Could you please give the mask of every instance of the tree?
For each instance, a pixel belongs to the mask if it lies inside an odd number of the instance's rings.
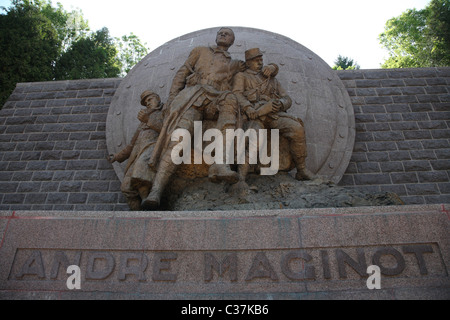
[[[339,55],[337,59],[335,61],[335,67],[334,65],[332,69],[337,70],[349,70],[360,69],[360,67],[354,60],[347,57],[342,57],[344,56]]]
[[[2,104],[7,99],[17,82],[40,81],[51,79],[53,75],[54,62],[60,51],[61,42],[55,29],[51,21],[40,11],[38,7],[32,5],[27,1],[13,1],[15,7],[11,8],[6,15],[0,15],[0,66],[1,100]]]
[[[146,47],[146,43],[142,44],[139,38],[132,33],[129,35],[125,35],[120,38],[115,39],[118,46],[119,54],[119,59],[122,65],[121,72],[121,76],[125,76],[132,68],[135,65],[144,57],[148,54],[148,48]]]
[[[46,81],[54,79],[54,74],[56,61],[68,45],[88,30],[87,24],[82,17],[81,11],[65,12],[61,5],[54,9],[49,1],[33,0],[13,0],[10,8],[1,7],[6,14],[0,14],[0,85],[0,108],[14,89],[16,83],[21,82]]]
[[[430,4],[424,10],[409,9],[397,17],[390,19],[386,23],[384,32],[379,37],[380,42],[388,51],[390,56],[382,65],[383,68],[433,67],[446,66],[450,66],[450,0],[431,0]]]
[[[49,0],[12,0],[12,5],[8,8],[1,7],[0,22],[0,109],[18,82],[48,81],[53,80],[91,78],[99,78],[123,76],[143,57],[148,53],[148,49],[144,46],[136,35],[132,34],[115,39],[110,36],[107,27],[92,33],[80,9],[67,12],[59,2],[55,8]]]
[[[427,34],[433,41],[432,55],[436,66],[450,66],[450,0],[432,0],[428,8],[428,14],[427,21],[428,25]]]
[[[63,7],[60,3],[57,3],[57,8],[54,8],[50,2],[45,2],[41,7],[42,12],[52,23],[57,32],[59,37],[62,42],[61,50],[64,52],[70,47],[73,42],[85,37],[88,36],[90,29],[87,21],[84,19],[82,11],[78,9],[73,10],[70,12],[65,11]]]
[[[107,27],[97,31],[88,37],[75,41],[67,51],[57,60],[55,70],[55,80],[78,79],[106,78],[113,77],[118,77],[121,70],[121,63],[118,58],[117,51],[114,41],[110,36]]]

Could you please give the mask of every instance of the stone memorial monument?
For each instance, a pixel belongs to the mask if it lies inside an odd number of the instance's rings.
[[[176,38],[150,53],[122,79],[91,80],[19,84],[1,114],[0,231],[0,299],[185,299],[232,300],[241,299],[450,299],[450,217],[448,200],[448,103],[450,68],[409,70],[335,72],[315,53],[285,36],[258,29],[239,27],[221,27],[202,30]],[[270,304],[242,304],[232,310],[228,307],[210,309],[208,316],[241,312],[276,315]],[[194,304],[182,304],[163,312],[167,315],[199,314]],[[416,192],[429,202],[404,204],[395,193],[368,192],[372,190],[403,191],[403,199],[418,200],[405,192]],[[405,141],[405,137],[431,137],[427,142]],[[414,154],[413,144],[429,147]],[[428,155],[433,161],[415,161]],[[432,120],[418,121],[426,116]]]
[[[266,146],[273,147],[274,155],[270,155],[278,169],[269,175],[275,176],[280,172],[292,172],[293,179],[288,175],[277,176],[274,185],[282,184],[297,190],[300,185],[295,180],[312,181],[313,186],[339,182],[347,166],[353,149],[355,132],[353,109],[347,91],[338,77],[317,55],[289,39],[259,30],[244,28],[222,28],[200,31],[190,42],[179,39],[169,42],[143,59],[124,79],[114,97],[107,119],[107,142],[112,161],[122,162],[121,147],[136,139],[134,132],[142,118],[139,108],[142,93],[150,90],[158,93],[165,102],[161,112],[164,123],[151,153],[145,175],[152,175],[151,187],[135,187],[134,195],[130,197],[128,177],[129,164],[113,164],[117,174],[124,181],[123,190],[132,209],[138,210],[203,208],[202,201],[188,202],[189,195],[201,193],[204,198],[227,198],[228,206],[246,202],[271,204],[261,200],[267,196],[266,191],[255,193],[259,186],[269,182],[257,173],[268,169],[259,161],[263,152],[270,154],[269,150],[259,148],[262,136],[255,138],[250,134],[269,133],[265,138]],[[173,160],[174,148],[179,146],[179,140],[173,139],[173,133],[181,129],[190,133],[194,161],[185,157],[183,163],[175,164]],[[220,160],[223,164],[216,163],[217,155],[208,165],[203,157],[208,147],[216,152],[217,141],[211,138],[207,141],[203,134],[210,129],[217,129],[221,134]],[[231,139],[227,139],[227,130],[243,131],[249,142],[227,151]],[[160,117],[144,118],[150,128],[153,121],[159,123]],[[271,133],[280,135],[272,146],[268,142],[272,137]],[[249,186],[246,180],[249,171],[255,174]],[[218,209],[225,204],[216,204],[204,209]],[[206,181],[223,182],[220,186],[214,186]]]

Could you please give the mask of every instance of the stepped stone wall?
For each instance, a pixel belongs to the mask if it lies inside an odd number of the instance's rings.
[[[0,113],[0,210],[120,211],[129,209],[120,190],[120,182],[111,165],[106,159],[107,153],[105,131],[107,114],[111,100],[122,79],[96,79],[86,80],[26,83],[19,83]],[[355,111],[356,137],[354,152],[340,185],[370,192],[396,192],[406,204],[450,203],[450,68],[423,68],[419,69],[398,69],[337,71],[348,91]]]
[[[355,112],[356,136],[353,156],[340,185],[362,188],[372,192],[396,192],[406,204],[445,203],[450,202],[450,185],[449,181],[450,163],[450,68],[419,68],[414,69],[363,70],[337,72],[348,90]]]

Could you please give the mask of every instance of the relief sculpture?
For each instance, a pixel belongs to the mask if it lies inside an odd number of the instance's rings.
[[[288,115],[285,111],[290,108],[292,101],[275,77],[279,70],[277,65],[273,64],[262,66],[262,51],[258,48],[245,51],[246,62],[233,59],[227,50],[234,44],[235,36],[231,28],[221,28],[217,33],[216,46],[194,48],[173,79],[168,100],[164,108],[157,94],[147,90],[141,95],[141,104],[148,108],[139,112],[138,118],[141,123],[131,141],[123,150],[109,158],[110,162],[122,162],[128,160],[121,188],[132,210],[154,210],[159,209],[162,195],[178,167],[171,157],[177,142],[171,140],[172,133],[178,129],[184,129],[194,135],[194,121],[214,120],[216,129],[220,130],[226,147],[226,130],[245,127],[247,129],[277,129],[281,131],[281,135],[289,140],[289,146],[297,169],[296,180],[311,180],[311,174],[307,172],[305,165],[306,151],[305,134],[302,121],[296,117]],[[245,179],[249,166],[247,162],[239,165],[238,170],[233,170],[228,163],[213,163],[208,169],[208,178],[214,182],[224,181],[229,184],[235,184]],[[227,152],[226,148],[222,148],[222,152]]]
[[[175,39],[151,53],[130,71],[115,94],[108,116],[107,129],[108,158],[122,182],[121,189],[131,210],[159,211],[214,210],[240,210],[364,206],[401,204],[401,200],[394,194],[367,194],[362,190],[351,191],[337,185],[346,171],[353,149],[355,133],[353,108],[348,93],[337,75],[317,56],[309,50],[287,38],[256,29],[223,27],[219,29],[208,29]],[[136,113],[133,109],[140,103],[145,108]]]
[[[159,96],[155,93],[147,90],[141,94],[141,105],[147,107],[139,112],[138,117],[140,123],[130,143],[122,150],[118,153],[107,158],[111,162],[123,162],[128,159],[123,180],[121,186],[121,190],[125,196],[129,205],[131,210],[140,210],[142,201],[148,194],[150,190],[156,173],[148,164],[161,130],[163,122],[162,115],[162,109],[163,105]]]

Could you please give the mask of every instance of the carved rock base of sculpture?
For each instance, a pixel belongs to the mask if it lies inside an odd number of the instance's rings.
[[[308,181],[299,181],[294,178],[292,173],[282,172],[274,176],[262,176],[255,174],[249,174],[244,185],[239,183],[231,186],[225,183],[217,184],[209,182],[207,178],[198,178],[191,180],[186,180],[177,176],[166,192],[167,196],[163,198],[161,210],[185,211],[194,210],[248,210],[318,208],[335,207],[386,206],[403,204],[399,197],[393,193],[368,194],[354,190],[350,190],[319,179]]]

